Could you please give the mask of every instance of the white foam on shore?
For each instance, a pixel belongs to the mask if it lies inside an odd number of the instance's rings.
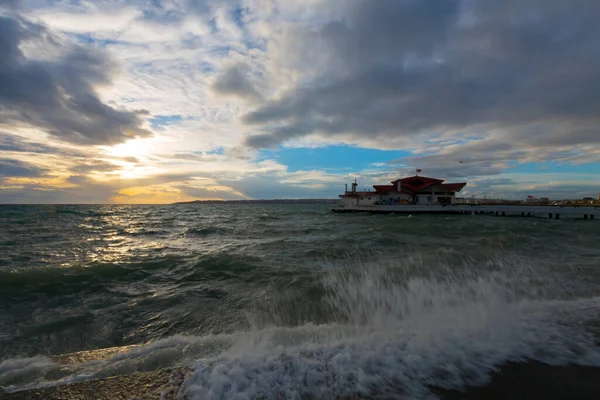
[[[571,363],[600,366],[600,350],[580,324],[587,319],[595,318],[600,298],[557,300],[548,299],[544,292],[556,293],[577,283],[554,279],[550,287],[535,275],[536,267],[525,265],[520,269],[513,264],[488,269],[495,272],[471,274],[473,266],[462,269],[438,266],[435,274],[415,276],[409,264],[383,263],[379,262],[332,270],[321,279],[326,293],[323,303],[330,309],[332,323],[291,327],[272,326],[234,334],[198,337],[176,336],[121,352],[108,359],[64,365],[45,357],[6,360],[0,364],[0,387],[10,391],[58,385],[173,366],[190,366],[195,370],[184,382],[180,394],[190,399],[331,399],[355,395],[421,399],[431,397],[428,387],[457,388],[485,383],[491,371],[509,361],[536,360],[556,365]]]
[[[585,318],[586,313],[600,304],[600,298],[567,301],[545,300],[519,300],[511,287],[512,279],[500,274],[468,278],[447,276],[443,282],[432,278],[409,278],[403,282],[396,281],[388,269],[363,269],[356,273],[336,273],[325,278],[325,285],[331,290],[328,299],[342,323],[317,326],[309,325],[292,328],[269,328],[239,336],[228,350],[218,357],[197,361],[195,372],[185,381],[181,391],[191,399],[336,399],[340,397],[358,395],[386,398],[421,398],[435,397],[427,387],[456,388],[484,384],[492,371],[505,362],[513,361],[536,360],[555,365],[571,363],[600,366],[600,351],[594,343],[594,338],[569,318]]]
[[[225,336],[209,336],[205,337],[183,336],[175,336],[141,346],[136,346],[106,359],[85,361],[80,363],[68,364],[57,362],[52,358],[41,356],[5,360],[0,365],[0,388],[10,392],[73,383],[93,379],[150,371],[173,366],[185,366],[189,360],[220,354],[223,348],[228,348],[231,344],[231,339]]]

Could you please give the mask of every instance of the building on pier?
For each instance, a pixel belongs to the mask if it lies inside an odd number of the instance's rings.
[[[358,191],[356,179],[351,185],[351,191],[346,187],[344,194],[340,195],[342,206],[363,206],[386,205],[399,205],[404,204],[427,205],[432,204],[439,205],[454,204],[456,199],[456,194],[466,186],[466,182],[456,183],[444,183],[443,179],[432,178],[417,175],[396,180],[391,182],[391,185],[373,185],[374,191]]]

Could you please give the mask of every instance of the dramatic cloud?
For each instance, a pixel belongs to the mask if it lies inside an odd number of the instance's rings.
[[[23,162],[18,160],[8,159],[0,159],[0,179],[3,177],[38,177],[44,174],[44,170],[40,168]]]
[[[288,140],[311,134],[376,139],[460,129],[470,131],[474,129],[508,128],[504,141],[554,145],[600,142],[600,53],[598,49],[600,2],[589,0],[573,3],[561,0],[489,0],[477,1],[441,0],[359,0],[337,3],[343,12],[341,18],[328,21],[315,29],[297,28],[285,43],[289,52],[295,54],[309,48],[323,49],[316,71],[313,65],[301,63],[298,68],[314,78],[245,116],[245,123],[267,128],[264,133],[247,138],[247,144],[254,147],[271,147]]]
[[[50,154],[54,153],[58,151],[58,149],[44,144],[27,141],[20,137],[12,135],[0,133],[0,151],[7,152],[22,152],[41,153]]]
[[[253,84],[250,76],[251,72],[248,66],[239,64],[225,70],[215,81],[212,86],[213,90],[221,94],[238,96],[242,98],[253,100],[261,99],[262,97]]]
[[[561,190],[568,188],[575,196],[595,194],[600,184],[600,51],[598,46],[600,2],[593,0],[251,0],[194,0],[0,1],[0,202],[72,202],[165,203],[203,198],[245,198],[336,197],[344,183],[357,178],[361,188],[409,175],[419,167],[425,175],[469,182],[463,194],[520,198],[526,194],[570,197]]]
[[[58,44],[45,28],[17,17],[0,16],[0,109],[0,120],[2,125],[13,126],[25,125],[37,127],[56,137],[69,142],[89,145],[96,144],[115,144],[137,136],[147,136],[151,133],[141,127],[142,121],[140,113],[119,110],[102,102],[95,91],[95,87],[110,84],[112,74],[116,68],[104,53],[91,47],[72,46],[67,48]],[[21,48],[26,42],[37,42],[38,46],[59,46],[66,53],[54,60],[41,60],[29,58],[24,54]]]

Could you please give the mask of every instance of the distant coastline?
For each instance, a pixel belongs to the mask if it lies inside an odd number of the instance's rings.
[[[251,200],[196,200],[184,202],[176,202],[172,204],[333,204],[339,201],[336,199],[253,199]]]

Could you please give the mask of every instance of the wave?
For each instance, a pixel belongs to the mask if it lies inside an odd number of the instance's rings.
[[[141,259],[129,260],[119,263],[96,262],[85,265],[75,265],[67,267],[26,268],[0,271],[0,293],[4,294],[8,293],[14,295],[20,294],[25,296],[29,295],[29,290],[36,290],[47,294],[60,293],[66,290],[73,292],[78,289],[89,290],[94,287],[121,281],[126,281],[134,274],[137,278],[149,276],[155,271],[173,267],[185,261],[185,256],[167,255],[160,255]]]
[[[153,236],[162,235],[166,236],[166,235],[170,234],[170,231],[163,229],[157,229],[147,228],[137,229],[123,229],[117,230],[117,235],[122,235],[134,237],[143,236]]]
[[[194,372],[185,380],[182,391],[191,399],[264,398],[306,398],[334,399],[355,396],[374,398],[397,398],[400,393],[407,398],[425,398],[434,396],[428,389],[432,386],[447,389],[456,389],[486,383],[490,373],[506,362],[534,360],[554,365],[571,363],[600,366],[600,349],[596,346],[595,338],[577,323],[600,304],[600,298],[561,300],[533,300],[513,289],[515,278],[499,272],[477,277],[456,274],[441,280],[431,277],[413,277],[403,280],[402,274],[394,275],[389,269],[361,269],[357,271],[350,269],[326,274],[323,283],[334,322],[320,325],[306,325],[295,327],[271,327],[247,333],[235,341],[230,349],[217,358],[198,360]]]
[[[228,228],[215,226],[208,226],[206,227],[197,227],[189,228],[184,231],[183,236],[199,236],[220,235],[224,235],[232,231]]]
[[[600,302],[599,297],[557,299],[551,296],[566,280],[534,265],[493,260],[476,268],[454,269],[447,265],[436,265],[421,275],[415,277],[409,262],[373,260],[344,268],[325,268],[319,281],[321,292],[319,303],[329,316],[327,322],[285,326],[280,323],[256,324],[255,328],[230,334],[201,336],[176,336],[132,349],[105,360],[67,366],[57,364],[46,358],[8,360],[0,364],[0,385],[9,390],[43,386],[173,366],[183,366],[191,370],[179,391],[190,399],[217,399],[246,398],[250,399],[305,398],[333,399],[355,396],[374,398],[435,398],[429,388],[457,389],[487,383],[490,374],[505,363],[532,360],[554,365],[574,364],[600,366],[600,351],[593,336],[581,323],[594,318]],[[297,304],[275,305],[264,312],[292,313],[309,299],[298,299]]]
[[[211,345],[211,338],[206,338],[174,336],[147,345],[132,347],[107,359],[85,361],[80,363],[65,363],[47,356],[39,356],[6,360],[0,363],[0,388],[8,392],[66,384],[100,378],[154,370],[178,364],[187,357],[200,354],[208,355],[212,353],[206,348]],[[217,354],[221,346],[221,338],[215,338],[212,342],[213,352]]]
[[[275,221],[283,219],[283,217],[271,214],[268,214],[264,213],[257,216],[256,219],[260,221]]]

